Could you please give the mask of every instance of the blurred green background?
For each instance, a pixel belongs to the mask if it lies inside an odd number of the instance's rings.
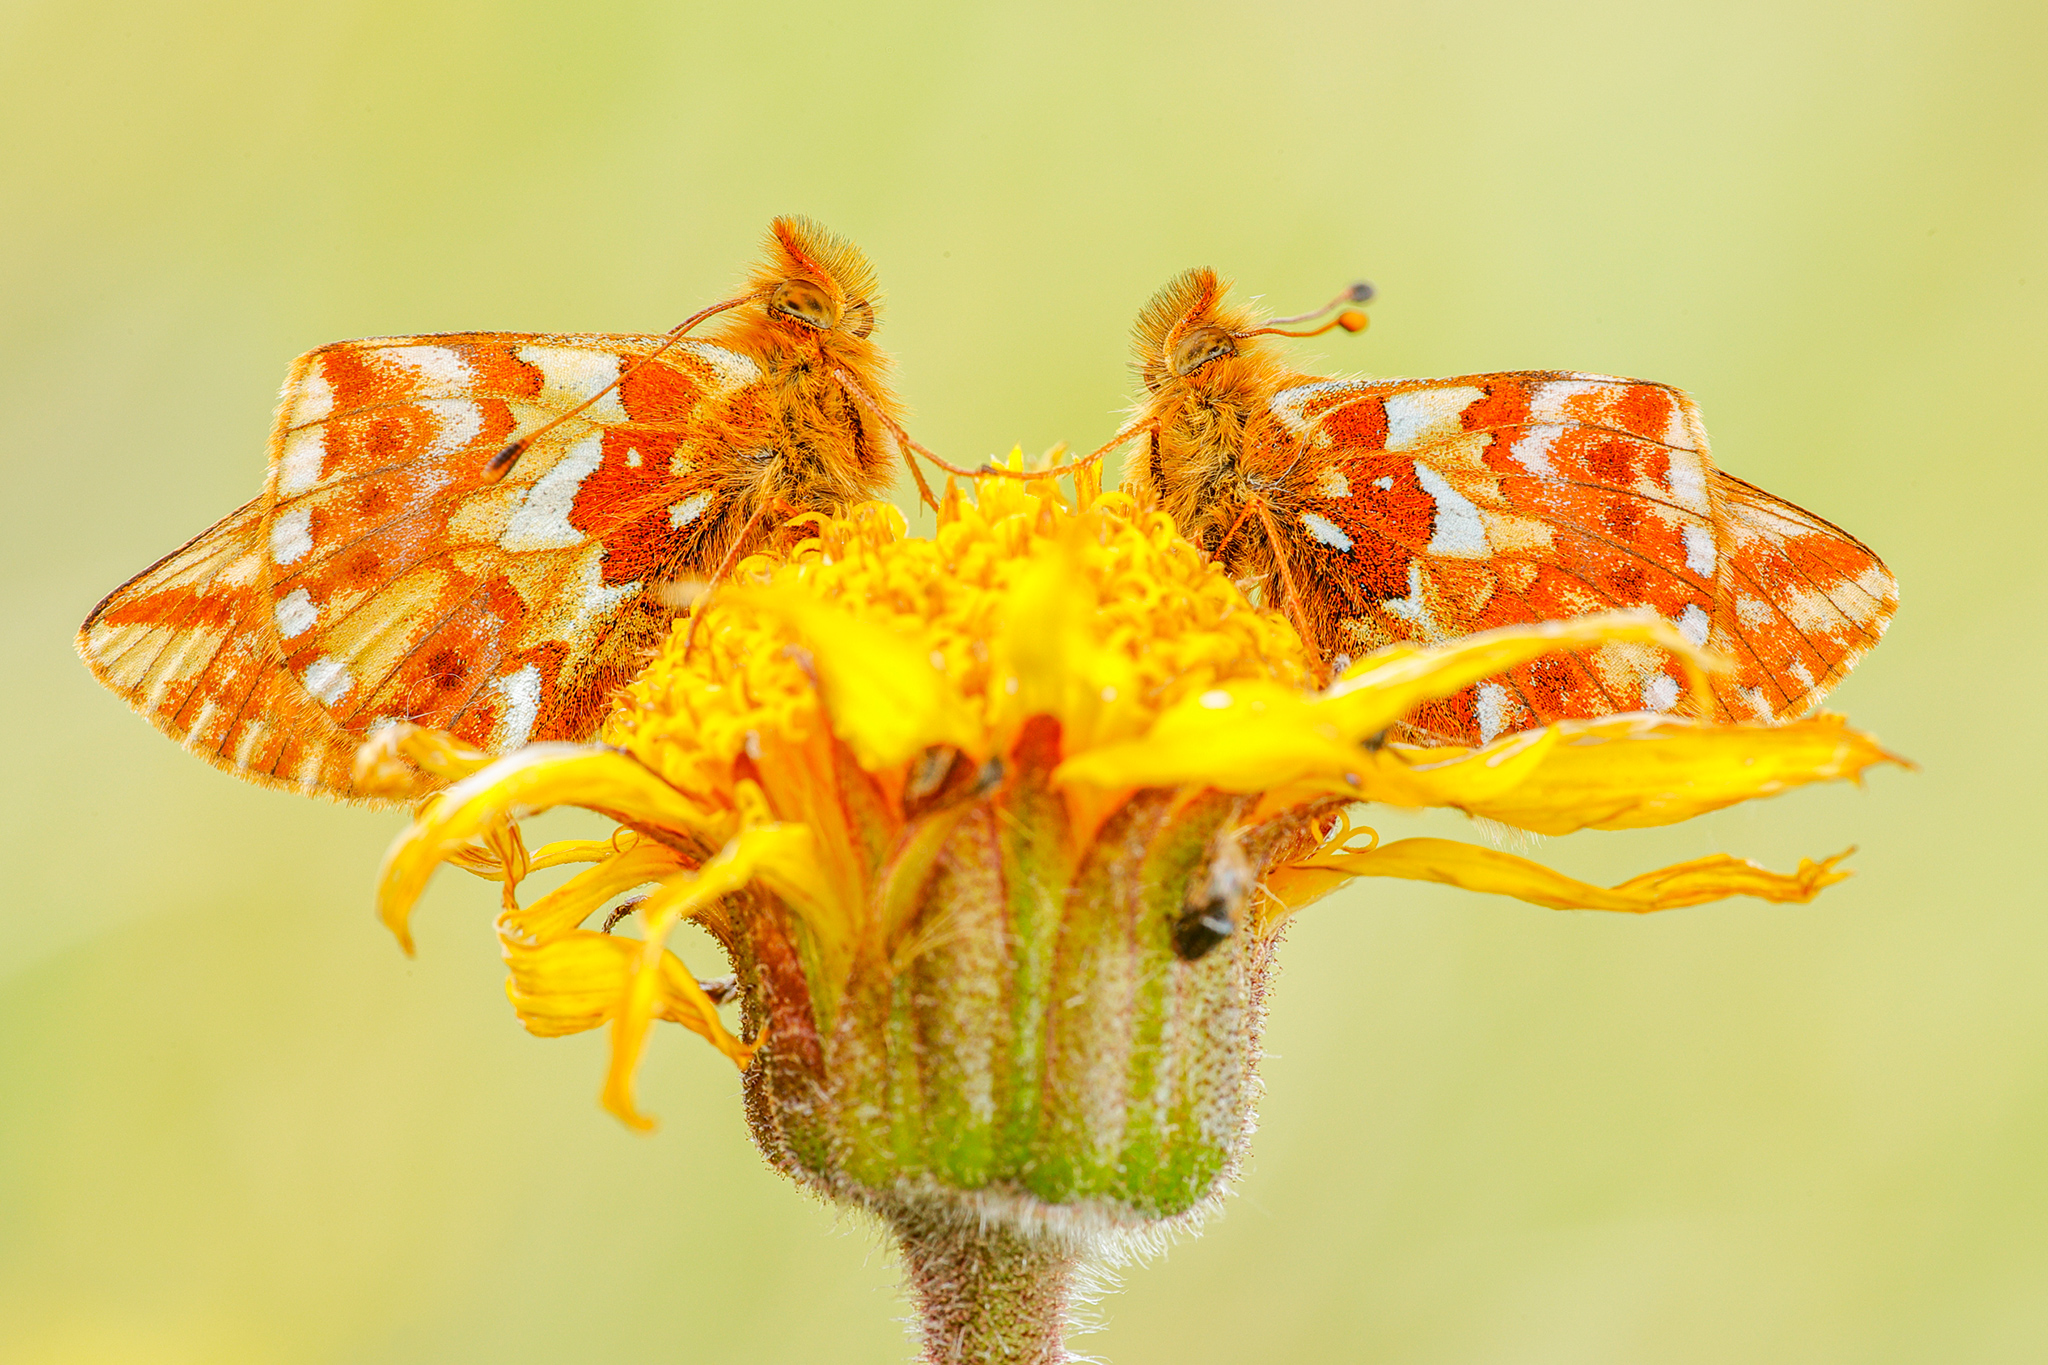
[[[446,875],[427,901],[410,963],[370,918],[371,875],[399,820],[250,789],[176,750],[89,681],[68,636],[103,592],[259,490],[273,393],[292,355],[337,337],[457,329],[656,331],[722,294],[776,212],[809,212],[864,246],[889,290],[883,329],[920,437],[955,458],[1106,437],[1130,391],[1124,335],[1137,306],[1174,271],[1210,262],[1291,312],[1365,273],[1384,291],[1368,336],[1306,343],[1309,364],[1398,375],[1559,366],[1664,378],[1700,396],[1725,467],[1846,525],[1883,552],[1904,584],[1901,618],[1835,703],[1921,765],[1648,833],[1551,841],[1541,857],[1604,882],[1719,849],[1786,866],[1857,843],[1856,878],[1805,909],[1738,901],[1646,919],[1558,914],[1425,886],[1368,883],[1306,914],[1287,947],[1254,1166],[1219,1224],[1129,1278],[1083,1347],[1125,1365],[1269,1360],[1482,1363],[2041,1361],[2048,1353],[2048,898],[2042,891],[2041,685],[2048,198],[2048,10],[2037,3],[1436,3],[1066,6],[15,2],[0,11],[0,446],[8,780],[0,784],[0,1358],[14,1363],[900,1361],[908,1354],[890,1259],[866,1229],[785,1189],[747,1144],[731,1067],[678,1029],[659,1038],[644,1083],[662,1131],[638,1139],[596,1108],[603,1039],[532,1040],[503,1001],[485,885]],[[1390,833],[1458,823],[1389,816]]]

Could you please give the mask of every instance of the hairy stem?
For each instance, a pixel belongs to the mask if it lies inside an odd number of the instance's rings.
[[[926,1365],[1056,1365],[1071,1360],[1063,1345],[1075,1274],[1081,1261],[1076,1247],[1060,1238],[1026,1236],[1009,1227],[982,1223],[977,1218],[921,1210],[891,1219],[902,1250]]]

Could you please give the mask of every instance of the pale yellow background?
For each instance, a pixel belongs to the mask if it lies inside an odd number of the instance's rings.
[[[1651,833],[1551,841],[1541,856],[1602,880],[1720,849],[1783,866],[1858,843],[1857,877],[1806,909],[1737,902],[1642,920],[1552,913],[1427,887],[1368,884],[1307,914],[1285,952],[1255,1165],[1221,1223],[1130,1279],[1089,1348],[1125,1365],[1283,1360],[1461,1365],[2048,1360],[2048,898],[2042,888],[2048,401],[2048,11],[2038,4],[1293,3],[1108,6],[14,2],[0,16],[0,545],[6,618],[0,823],[0,1360],[77,1363],[896,1361],[907,1355],[889,1261],[866,1230],[786,1190],[746,1143],[732,1068],[680,1030],[660,1039],[644,1077],[662,1132],[637,1139],[597,1110],[601,1039],[531,1040],[502,1000],[483,884],[444,878],[419,915],[420,958],[408,963],[370,918],[370,876],[398,820],[252,790],[176,750],[88,680],[68,636],[99,595],[259,489],[269,404],[292,355],[335,337],[472,328],[655,331],[722,295],[775,212],[810,212],[864,246],[889,290],[883,328],[920,436],[955,457],[1105,438],[1130,390],[1123,339],[1137,306],[1176,270],[1210,262],[1291,312],[1365,273],[1384,291],[1368,335],[1307,343],[1314,364],[1397,375],[1562,366],[1668,379],[1700,396],[1724,466],[1853,528],[1898,570],[1905,606],[1838,704],[1921,765]]]

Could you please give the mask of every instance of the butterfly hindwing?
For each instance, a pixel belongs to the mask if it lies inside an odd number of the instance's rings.
[[[1876,555],[1855,538],[1815,515],[1718,470],[1712,480],[1724,549],[1717,589],[1723,609],[1716,614],[1709,646],[1737,664],[1735,684],[1723,693],[1734,716],[1747,720],[1791,719],[1808,713],[1879,640],[1897,606],[1896,581]]]
[[[1425,380],[1311,382],[1283,389],[1272,399],[1273,416],[1299,449],[1283,533],[1307,614],[1331,654],[1356,656],[1397,640],[1445,641],[1477,630],[1645,606],[1671,620],[1685,637],[1730,653],[1738,669],[1714,683],[1722,718],[1777,719],[1803,714],[1875,638],[1891,611],[1890,577],[1867,549],[1834,528],[1714,470],[1695,406],[1669,386],[1597,375],[1526,371]],[[1678,709],[1685,694],[1678,662],[1648,647],[1616,644],[1536,661],[1424,708],[1412,722],[1421,736],[1469,743],[1563,717]],[[1814,687],[1783,684],[1804,672]]]

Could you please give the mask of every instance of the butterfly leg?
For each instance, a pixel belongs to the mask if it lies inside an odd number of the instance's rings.
[[[765,501],[748,518],[707,581],[697,600],[700,605],[722,581],[738,559],[750,536],[769,508]],[[685,637],[684,656],[686,660],[694,643],[694,637],[701,614],[693,605]]]
[[[1287,610],[1303,640],[1314,653],[1317,635],[1301,598],[1279,529],[1263,499],[1254,499],[1249,510],[1256,514],[1266,531],[1269,545],[1282,582]],[[1327,666],[1319,662],[1319,670]]]
[[[1253,503],[1247,505],[1216,545],[1208,554],[1208,559],[1212,562],[1221,562],[1224,551],[1237,532],[1260,504]]]

